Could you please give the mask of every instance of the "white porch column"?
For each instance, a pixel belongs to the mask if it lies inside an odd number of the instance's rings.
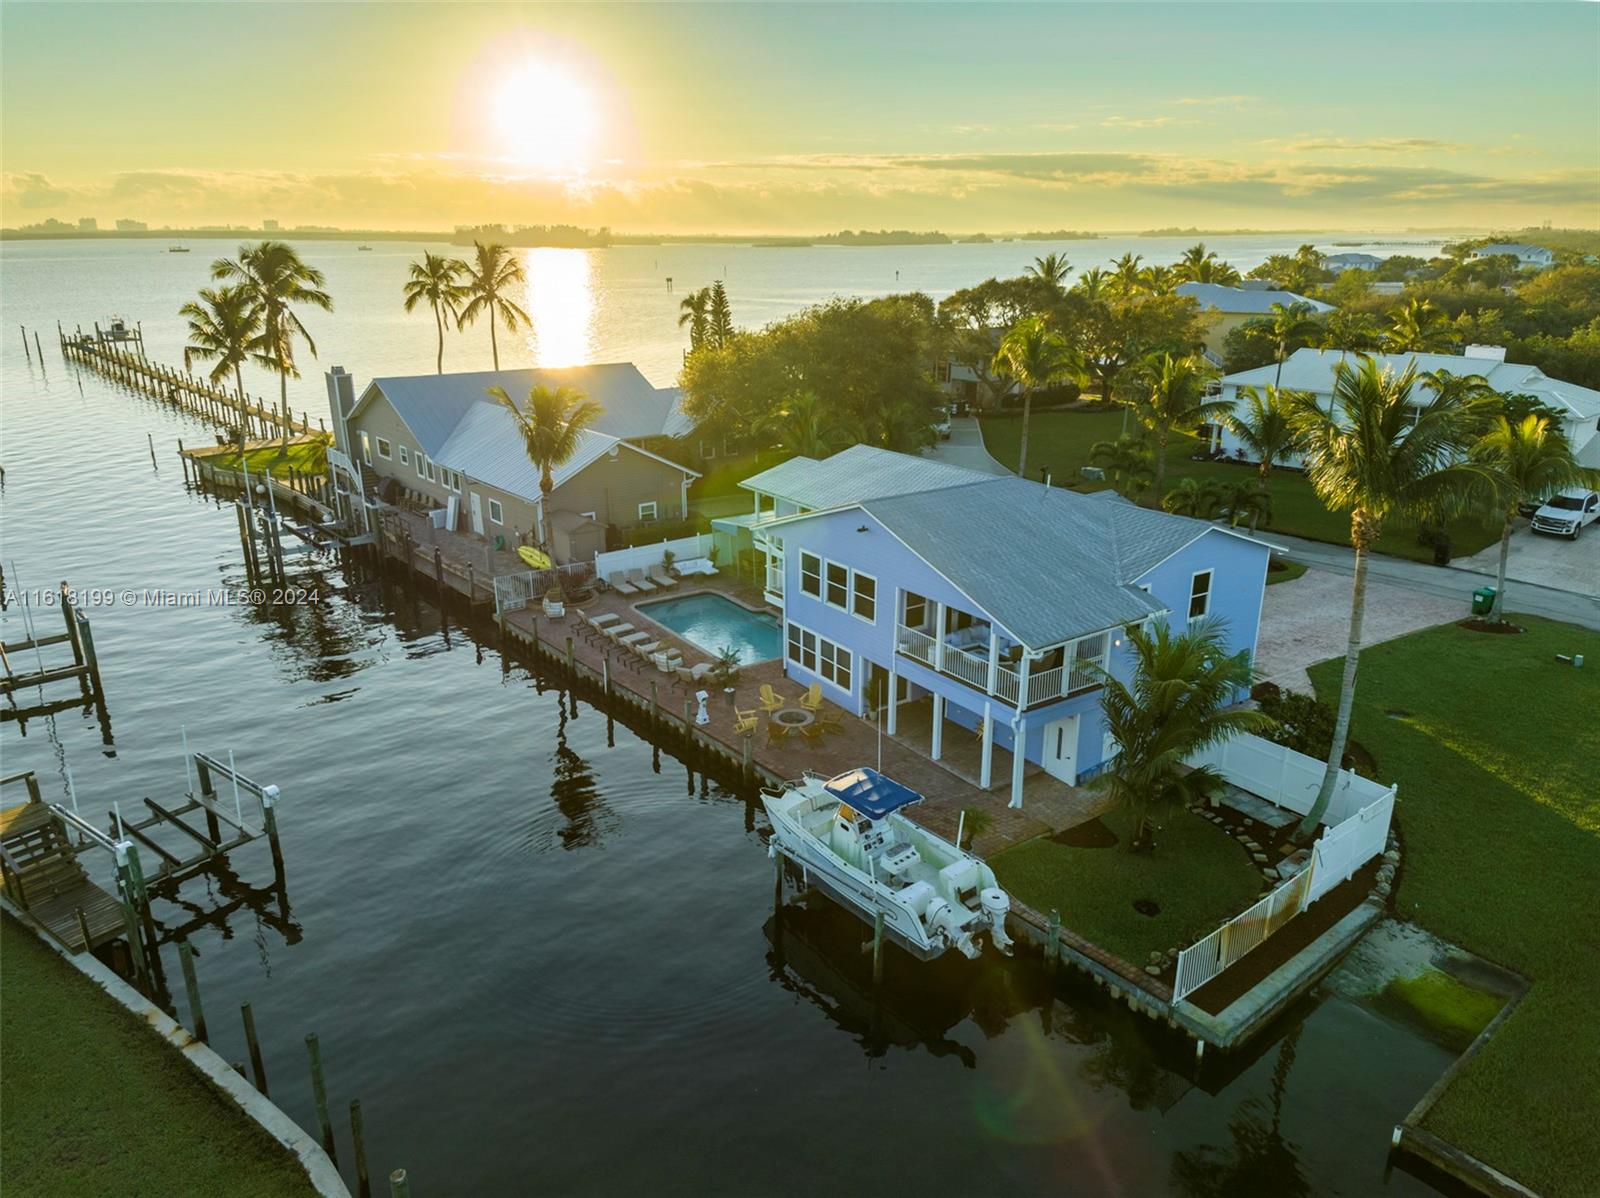
[[[933,609],[934,620],[933,621],[935,642],[933,667],[942,672],[944,660],[944,642],[945,606],[941,603],[929,599]]]
[[[992,704],[985,701],[983,716],[984,720],[981,747],[980,788],[987,790],[992,784],[993,717]]]
[[[687,495],[690,483],[689,476],[685,473],[680,480],[680,518],[688,519],[688,497]]]
[[[991,624],[986,692],[992,695],[996,693],[998,677],[998,634],[993,624]]]
[[[939,760],[942,752],[942,727],[944,720],[944,697],[935,691],[932,695],[932,708],[931,757],[935,760]]]
[[[1024,646],[1019,663],[1019,686],[1016,708],[1019,713],[1028,706],[1029,692],[1029,678],[1031,658],[1031,652]]]
[[[897,730],[898,688],[898,678],[897,673],[892,667],[889,672],[886,698],[887,710],[886,732],[890,735],[895,735]]]
[[[1025,761],[1026,719],[1020,713],[1013,727],[1013,751],[1010,807],[1020,809],[1023,805],[1023,781]],[[1024,656],[1024,667],[1027,660]]]

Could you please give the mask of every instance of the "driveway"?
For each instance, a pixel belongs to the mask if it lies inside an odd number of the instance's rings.
[[[1266,587],[1255,665],[1262,678],[1286,688],[1313,694],[1307,666],[1346,654],[1351,590],[1351,576],[1326,569],[1310,569],[1299,579]],[[1363,626],[1363,648],[1452,620],[1460,620],[1469,613],[1466,596],[1439,596],[1369,578]]]
[[[952,433],[949,440],[937,442],[933,448],[924,451],[924,455],[946,463],[990,474],[1007,475],[1012,472],[990,456],[986,449],[977,419],[970,416],[952,418]]]
[[[1507,572],[1509,579],[1600,597],[1600,524],[1590,525],[1575,542],[1559,537],[1534,534],[1528,521],[1519,518],[1510,542]],[[1499,542],[1471,556],[1453,562],[1457,568],[1478,571],[1494,576],[1498,571]]]

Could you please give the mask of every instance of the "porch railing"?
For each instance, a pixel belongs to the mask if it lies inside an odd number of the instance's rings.
[[[995,683],[992,693],[989,689],[989,659],[945,643],[942,659],[938,657],[935,636],[900,624],[897,628],[897,646],[900,653],[967,684],[982,692],[991,693],[1014,707],[1018,706],[1022,688],[1019,672],[1007,666],[997,665],[994,673]],[[1029,674],[1025,707],[1038,705],[1101,685],[1102,679],[1088,660],[1075,660],[1072,669],[1062,666]]]
[[[904,626],[897,626],[897,647],[901,653],[930,666],[934,665],[936,649],[935,640],[932,636],[915,629]]]

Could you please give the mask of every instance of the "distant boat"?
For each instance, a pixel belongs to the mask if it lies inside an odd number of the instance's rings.
[[[168,253],[186,253],[190,252],[189,247],[178,245],[172,245],[168,247]]]
[[[369,251],[373,248],[369,245],[363,244],[357,247],[359,251]]]

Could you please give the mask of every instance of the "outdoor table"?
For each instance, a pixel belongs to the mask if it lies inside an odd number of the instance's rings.
[[[812,723],[815,718],[811,712],[798,708],[785,708],[771,714],[770,719],[774,722],[791,729],[799,728]]]

